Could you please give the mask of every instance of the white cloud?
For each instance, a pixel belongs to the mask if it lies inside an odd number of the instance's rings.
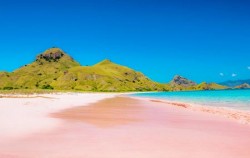
[[[248,66],[247,69],[250,70],[250,66]]]
[[[232,73],[232,77],[236,77],[237,75],[238,74]]]
[[[220,76],[224,76],[224,73],[219,73]]]

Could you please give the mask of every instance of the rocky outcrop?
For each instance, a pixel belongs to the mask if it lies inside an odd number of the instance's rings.
[[[49,61],[54,60],[54,61],[58,60],[66,54],[60,49],[58,48],[52,48],[45,51],[45,52],[37,56],[37,60],[39,60],[43,59],[47,61]]]
[[[196,83],[181,76],[177,75],[174,78],[168,85],[170,91],[185,91],[202,90],[215,90],[224,89],[228,89],[228,87],[221,85],[220,85],[216,83],[209,83],[203,82],[199,84],[196,84]]]
[[[184,77],[177,75],[176,75],[170,83],[170,85],[175,86],[181,86],[188,87],[194,86],[198,85],[194,82]]]
[[[238,86],[234,87],[237,89],[249,89],[250,87],[250,85],[246,83],[245,83],[243,84],[242,84]]]

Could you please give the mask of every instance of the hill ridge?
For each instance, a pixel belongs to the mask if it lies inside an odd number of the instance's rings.
[[[175,76],[174,81],[167,84],[161,84],[150,79],[142,73],[125,66],[114,63],[110,59],[105,59],[98,63],[92,66],[82,66],[69,55],[60,48],[50,48],[37,55],[35,61],[20,68],[10,73],[4,72],[0,72],[0,89],[8,90],[11,89],[44,89],[67,90],[94,91],[112,91],[116,92],[121,91],[168,91],[191,90],[206,90],[220,88],[218,89],[225,88],[214,84],[207,84],[197,85],[196,83],[181,76]]]

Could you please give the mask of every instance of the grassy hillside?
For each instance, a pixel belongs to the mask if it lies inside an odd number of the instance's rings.
[[[40,54],[36,57],[35,61],[18,69],[11,73],[5,72],[0,72],[0,90],[21,90],[25,89],[30,90],[39,90],[43,89],[48,90],[56,90],[63,91],[61,90],[74,91],[111,91],[115,92],[126,91],[172,91],[195,90],[223,89],[227,87],[212,83],[211,84],[203,83],[198,85],[194,82],[178,75],[168,84],[161,84],[153,81],[141,73],[127,67],[113,63],[109,60],[105,60],[93,66],[82,66],[59,48],[51,48]]]
[[[131,69],[114,63],[108,60],[105,60],[93,66],[79,66],[71,68],[66,73],[61,75],[58,79],[51,84],[55,89],[73,89],[78,90],[99,91],[144,91],[163,90],[164,86],[158,83],[152,81],[142,74]]]
[[[199,84],[197,84],[194,82],[183,77],[179,76],[175,76],[173,80],[168,84],[167,85],[167,89],[171,91],[185,91],[202,90],[213,90],[228,89],[228,87],[226,86],[220,85],[216,83],[209,83],[203,82]]]
[[[8,73],[2,76],[0,76],[1,80],[0,88],[5,89],[9,87],[9,88],[18,89],[44,89],[49,88],[49,85],[55,80],[64,72],[68,70],[68,69],[72,67],[79,66],[80,64],[76,62],[69,56],[61,50],[57,48],[52,48],[47,50],[43,53],[37,56],[34,62],[30,64],[24,66],[18,69],[11,73]],[[7,79],[6,77],[7,74]]]
[[[12,89],[13,89],[12,86],[12,82],[13,82],[10,77],[10,73],[6,72],[0,72],[0,88],[3,89],[7,90]]]
[[[221,85],[220,85],[216,83],[210,83],[202,82],[202,83],[196,86],[195,90],[215,90],[226,89],[229,87]]]
[[[67,90],[95,91],[148,91],[163,90],[164,86],[158,83],[152,81],[142,74],[131,69],[114,63],[108,60],[105,60],[93,66],[81,66],[68,55],[59,48],[52,48],[47,50],[43,53],[38,55],[33,63],[24,66],[11,73],[3,72],[0,73],[0,89],[44,89]]]

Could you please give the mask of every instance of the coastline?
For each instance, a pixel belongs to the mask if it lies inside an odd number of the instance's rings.
[[[61,124],[61,120],[56,119],[48,117],[49,114],[55,112],[65,109],[80,106],[86,106],[91,103],[97,102],[101,100],[114,97],[122,94],[108,93],[110,94],[102,93],[55,93],[51,94],[41,94],[17,95],[9,94],[4,97],[0,98],[0,128],[1,126],[0,135],[2,136],[0,139],[14,138],[31,134],[36,132],[40,130],[50,130],[57,127]]]
[[[69,157],[76,158],[80,157],[97,158],[115,158],[119,157],[126,158],[150,158],[154,157],[163,158],[168,157],[179,158],[183,158],[189,155],[194,158],[209,158],[213,157],[228,158],[232,158],[236,157],[243,158],[248,158],[250,155],[248,148],[250,144],[249,136],[250,126],[237,123],[228,119],[202,112],[188,110],[177,106],[167,105],[161,102],[155,102],[127,97],[123,95],[116,96],[104,99],[81,106],[69,106],[55,110],[50,110],[50,114],[45,117],[52,119],[60,120],[60,124],[48,130],[42,130],[27,134],[21,138],[17,138],[0,142],[0,157],[23,158],[33,158],[39,156],[39,158],[56,158]],[[35,123],[40,125],[40,121]],[[86,95],[84,97],[91,97]]]
[[[38,93],[28,94],[0,94],[0,107],[7,107],[6,105],[11,103],[17,105],[13,110],[16,114],[18,111],[18,106],[23,108],[28,105],[35,105],[40,111],[39,113],[37,109],[35,110],[41,119],[43,116],[44,122],[49,122],[46,124],[59,124],[60,121],[57,119],[50,118],[50,121],[44,121],[49,119],[44,117],[52,113],[66,109],[75,107],[88,106],[89,104],[110,98],[113,98],[119,96],[158,103],[163,103],[167,106],[174,106],[178,107],[183,108],[188,111],[196,111],[204,113],[208,113],[214,115],[226,118],[237,122],[241,124],[245,124],[250,125],[250,111],[243,111],[229,108],[205,106],[197,104],[193,104],[182,102],[171,101],[164,99],[155,98],[151,98],[132,96],[129,94],[142,93],[148,93],[146,92],[129,92],[125,93],[99,92],[86,92],[82,93],[76,92],[55,92],[53,93],[42,94]],[[9,107],[4,111],[0,112],[0,125],[3,124],[9,128],[13,128],[9,125],[2,121],[7,119],[3,118],[8,116],[4,116],[8,113],[13,113],[11,107]],[[13,116],[13,118],[18,117],[22,120],[23,119],[19,117],[25,117],[25,112],[21,112],[21,116]],[[15,120],[14,118],[13,122],[17,121],[19,125],[20,123],[18,118]],[[2,134],[5,131],[5,133],[10,133],[6,130],[2,130]],[[80,97],[84,97],[84,101],[79,99]],[[32,107],[30,110],[28,113],[32,112]],[[4,104],[5,100],[7,102]]]
[[[240,110],[232,108],[224,107],[218,107],[206,106],[198,104],[184,102],[178,101],[173,101],[165,99],[158,98],[142,97],[137,96],[125,95],[128,97],[137,99],[163,103],[170,105],[179,107],[187,109],[187,110],[198,111],[212,114],[227,118],[231,120],[237,121],[237,122],[242,124],[246,124],[250,125],[250,111],[246,110]]]

